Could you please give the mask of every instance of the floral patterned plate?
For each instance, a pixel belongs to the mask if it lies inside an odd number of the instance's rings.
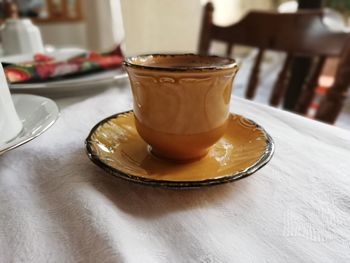
[[[120,68],[93,73],[87,74],[88,75],[73,76],[69,78],[57,80],[44,81],[33,83],[16,83],[10,84],[11,93],[27,93],[45,95],[66,95],[74,93],[81,93],[83,91],[99,89],[118,84],[127,80],[127,74]],[[86,52],[84,49],[74,48],[64,48],[46,54],[60,61],[63,61]],[[19,63],[25,61],[31,61],[33,57],[32,53],[27,55],[18,55],[0,58],[0,61],[4,63]]]

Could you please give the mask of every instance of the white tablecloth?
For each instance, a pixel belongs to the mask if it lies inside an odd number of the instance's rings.
[[[253,119],[265,127],[275,140],[276,152],[270,163],[255,174],[240,181],[218,186],[193,190],[175,190],[143,186],[124,181],[110,176],[90,162],[85,153],[84,140],[93,126],[102,119],[117,112],[130,109],[132,104],[128,86],[113,88],[97,94],[57,100],[61,110],[61,117],[51,129],[33,141],[0,157],[0,262],[270,262],[350,262],[350,132],[240,99],[234,98],[232,102],[232,111]]]

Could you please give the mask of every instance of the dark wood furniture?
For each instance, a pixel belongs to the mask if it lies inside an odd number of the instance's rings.
[[[313,59],[309,57],[299,57],[296,55],[293,59],[293,64],[291,70],[291,77],[287,87],[287,90],[283,102],[283,107],[288,110],[293,110],[300,95],[302,91],[304,79],[307,77],[311,69]],[[298,0],[298,10],[309,9],[307,10],[313,9],[320,10],[323,5],[324,0]],[[328,59],[325,63],[327,64]]]
[[[208,54],[211,41],[216,40],[227,43],[226,55],[230,56],[235,45],[241,45],[255,47],[259,49],[250,77],[246,93],[246,98],[253,99],[259,82],[259,71],[265,50],[283,51],[287,54],[286,59],[275,84],[269,102],[273,106],[279,106],[286,92],[291,75],[291,70],[295,56],[312,57],[314,62],[310,73],[304,81],[303,90],[292,111],[305,114],[314,96],[315,89],[318,83],[318,79],[327,57],[340,57],[341,61],[335,76],[335,82],[323,99],[315,118],[328,123],[334,123],[341,110],[350,82],[350,34],[341,32],[332,32],[322,22],[322,11],[302,11],[295,13],[260,12],[256,11],[250,12],[240,21],[233,25],[225,27],[218,26],[213,23],[213,5],[210,1],[205,7],[203,18],[199,49],[199,54]]]
[[[42,6],[35,11],[35,16],[29,16],[33,22],[38,24],[57,23],[75,22],[79,22],[83,21],[83,0],[42,0]],[[14,9],[16,9],[17,16],[22,17],[27,17],[27,14],[21,14],[20,10],[21,10],[19,1],[14,0],[0,0],[0,25],[3,19],[13,17]],[[47,13],[43,18],[42,13]]]

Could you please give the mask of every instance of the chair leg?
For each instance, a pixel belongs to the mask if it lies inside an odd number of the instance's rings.
[[[211,28],[213,25],[213,17],[214,7],[212,3],[208,2],[205,7],[203,16],[202,21],[202,25],[198,50],[198,53],[202,55],[207,55],[209,52],[210,44],[210,40]]]
[[[324,66],[324,65],[326,58],[323,56],[319,58],[319,59],[312,69],[310,75],[305,84],[304,87],[303,91],[300,96],[295,107],[295,112],[305,115],[306,115],[310,105],[315,95],[315,90],[318,84],[318,80]]]
[[[249,80],[247,89],[245,95],[246,98],[252,100],[255,96],[258,84],[259,84],[260,66],[263,59],[264,54],[264,50],[262,49],[260,49],[255,60],[254,66],[253,66]]]
[[[315,118],[316,119],[327,123],[334,124],[337,118],[343,107],[344,101],[346,97],[346,92],[341,92],[337,91],[335,87],[332,87],[328,92],[321,102],[320,107],[317,112]]]
[[[271,95],[269,100],[269,104],[276,107],[279,105],[281,100],[285,93],[287,84],[290,78],[290,67],[292,63],[293,58],[293,54],[288,54],[286,58],[283,66],[279,74]]]
[[[335,122],[341,110],[342,110],[344,101],[347,96],[347,92],[350,85],[350,42],[348,42],[345,47],[342,53],[335,78],[335,82],[321,102],[320,107],[316,114],[315,118],[322,121],[327,122],[331,124]]]

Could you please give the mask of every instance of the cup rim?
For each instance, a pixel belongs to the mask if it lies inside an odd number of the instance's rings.
[[[183,72],[187,71],[188,72],[197,72],[211,70],[221,70],[237,68],[238,70],[238,65],[234,59],[227,57],[218,56],[214,55],[203,55],[191,53],[186,53],[172,54],[146,54],[126,57],[123,62],[124,66],[134,68],[151,70],[176,72],[178,71]],[[212,58],[221,59],[222,61],[226,60],[228,62],[217,65],[201,66],[186,66],[176,67],[159,66],[143,65],[135,63],[134,64],[134,60],[142,58],[153,57],[169,57],[167,56],[173,57],[186,56],[190,56],[204,58]]]

